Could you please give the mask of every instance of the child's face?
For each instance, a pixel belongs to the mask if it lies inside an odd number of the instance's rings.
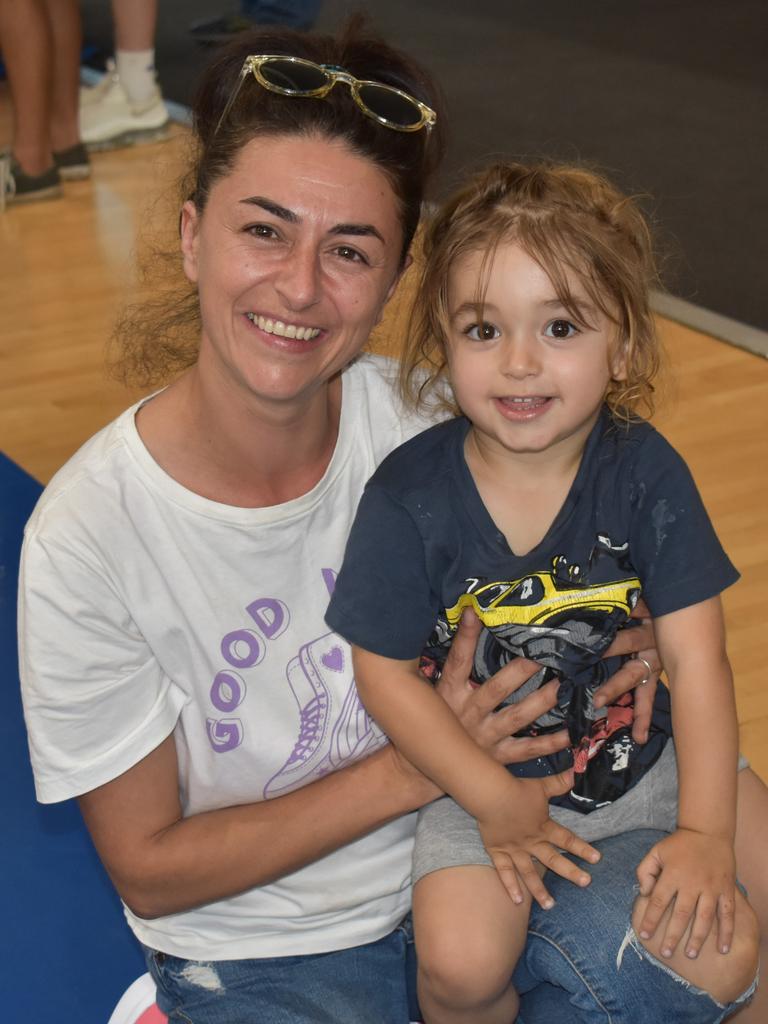
[[[558,298],[548,275],[517,243],[501,243],[497,250],[488,281],[482,323],[477,320],[475,300],[483,253],[470,254],[455,264],[449,278],[449,304],[450,326],[447,338],[447,354],[450,377],[458,405],[473,424],[478,441],[492,452],[545,453],[578,456],[598,415],[610,379],[624,377],[623,361],[610,353],[617,328],[598,309],[593,309],[576,275],[568,274],[568,284],[591,327],[576,324]]]

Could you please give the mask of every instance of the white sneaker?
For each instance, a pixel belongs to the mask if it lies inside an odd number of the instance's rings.
[[[131,103],[117,75],[109,73],[95,90],[101,93],[80,106],[80,133],[82,141],[90,151],[116,148],[143,142],[155,141],[167,137],[168,133],[169,116],[159,89],[155,88],[154,94],[146,102],[139,104]]]
[[[81,85],[79,89],[79,107],[82,108],[101,101],[103,97],[117,79],[116,65],[114,59],[110,58],[106,62],[106,71],[98,82],[94,85]]]

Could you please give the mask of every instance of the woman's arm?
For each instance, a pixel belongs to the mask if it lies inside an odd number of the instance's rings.
[[[179,912],[207,902],[227,898],[290,873],[441,795],[438,787],[410,765],[392,745],[363,760],[279,798],[182,817],[175,745],[171,736],[146,757],[116,779],[78,798],[97,850],[121,897],[138,916],[149,918]],[[521,761],[558,748],[568,740],[553,736],[534,740],[509,738],[510,731],[525,727],[554,705],[554,693],[536,692],[498,715],[493,709],[529,679],[538,666],[522,660],[508,664],[485,688],[471,688],[467,677],[477,632],[472,622],[462,625],[444,667],[441,687],[458,718],[476,741],[501,761]]]
[[[658,643],[670,683],[674,734],[679,770],[678,830],[655,847],[638,867],[642,895],[652,895],[641,925],[643,936],[652,936],[666,907],[674,901],[674,909],[665,932],[664,950],[674,951],[691,920],[692,928],[685,952],[695,957],[716,919],[718,923],[718,948],[725,952],[729,948],[733,932],[735,865],[733,846],[735,832],[738,731],[731,671],[725,648],[725,634],[720,598],[716,597],[657,619],[656,624]]]
[[[389,746],[350,766],[279,798],[205,812],[182,818],[176,748],[172,735],[126,773],[79,798],[81,811],[98,852],[120,896],[137,916],[150,918],[186,910],[205,903],[230,897],[288,874],[433,799],[439,793],[430,782],[409,768]]]
[[[568,748],[569,740],[567,729],[535,737],[514,735],[556,706],[559,681],[552,680],[517,703],[501,706],[509,695],[521,685],[521,671],[526,671],[525,680],[541,668],[537,663],[520,658],[513,659],[480,687],[470,681],[476,645],[481,631],[481,622],[468,608],[463,614],[436,689],[476,741],[502,764],[510,765],[544,756]],[[596,692],[595,706],[600,707],[615,701],[626,692],[635,691],[635,713],[632,736],[637,743],[647,741],[661,665],[656,647],[652,620],[644,603],[639,602],[631,617],[638,622],[633,628],[620,630],[604,656],[637,655],[624,663]],[[646,661],[652,670],[648,680]]]
[[[116,779],[80,797],[81,809],[98,851],[121,897],[138,916],[157,917],[228,897],[283,876],[441,795],[439,788],[410,765],[394,747],[388,747],[362,761],[279,798],[181,818],[175,745],[171,736],[153,752]],[[524,659],[513,660],[482,687],[470,685],[469,674],[480,622],[470,614],[464,617],[445,664],[438,690],[471,736],[501,764],[516,763],[566,748],[569,742],[566,731],[536,738],[512,736],[555,706],[557,685],[553,682],[498,712],[494,710],[539,668]],[[621,680],[623,691],[636,683],[630,669]],[[641,638],[639,629],[637,642],[653,643],[646,626]]]

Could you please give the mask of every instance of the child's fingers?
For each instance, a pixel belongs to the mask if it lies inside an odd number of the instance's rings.
[[[671,957],[685,933],[695,914],[698,894],[678,890],[671,902],[672,909],[668,919],[661,944],[661,955],[666,958]]]
[[[717,909],[717,901],[712,893],[702,892],[699,896],[689,936],[685,946],[685,955],[692,959],[697,957],[715,921]]]
[[[543,882],[535,861],[529,854],[522,852],[514,859],[520,877],[534,900],[545,910],[551,909],[554,905],[554,901]]]
[[[661,873],[661,864],[652,849],[641,861],[636,870],[636,875],[640,888],[640,895],[646,897],[650,896]]]
[[[489,852],[495,868],[500,879],[509,896],[515,904],[522,904],[524,900],[523,884],[521,881],[512,859],[506,852],[494,850]]]
[[[541,843],[535,847],[535,855],[548,870],[552,871],[567,880],[580,887],[585,887],[591,883],[591,876],[563,855],[553,846],[548,843]]]
[[[583,860],[596,864],[601,858],[600,852],[569,829],[550,820],[546,828],[546,839],[555,846]]]
[[[717,946],[719,951],[724,954],[730,952],[735,926],[735,900],[732,895],[720,894],[717,903]]]
[[[664,885],[660,877],[655,883],[652,891],[647,898],[647,903],[639,927],[639,934],[642,939],[649,939],[654,935],[665,912],[670,904],[674,901],[676,891]]]
[[[548,800],[555,796],[562,795],[567,792],[572,788],[574,779],[574,773],[572,768],[564,771],[558,774],[543,777],[540,781],[544,794]]]

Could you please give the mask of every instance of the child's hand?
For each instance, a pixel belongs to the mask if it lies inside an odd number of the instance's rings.
[[[562,849],[595,864],[600,858],[599,852],[566,828],[551,820],[549,816],[549,798],[567,791],[573,785],[573,771],[569,770],[558,775],[534,779],[515,779],[521,795],[505,801],[504,805],[486,819],[477,819],[483,842],[508,893],[515,903],[523,902],[523,885],[544,910],[555,905],[537,869],[537,863],[580,886],[587,886],[591,880],[589,875],[561,854]]]
[[[727,953],[730,948],[734,929],[735,889],[735,857],[731,843],[721,837],[679,828],[675,833],[656,844],[643,859],[636,870],[642,896],[650,897],[640,925],[640,935],[644,940],[653,936],[667,907],[672,908],[662,943],[662,956],[671,956],[690,923],[691,927],[685,950],[687,956],[695,959],[717,918],[717,945],[720,952]]]

